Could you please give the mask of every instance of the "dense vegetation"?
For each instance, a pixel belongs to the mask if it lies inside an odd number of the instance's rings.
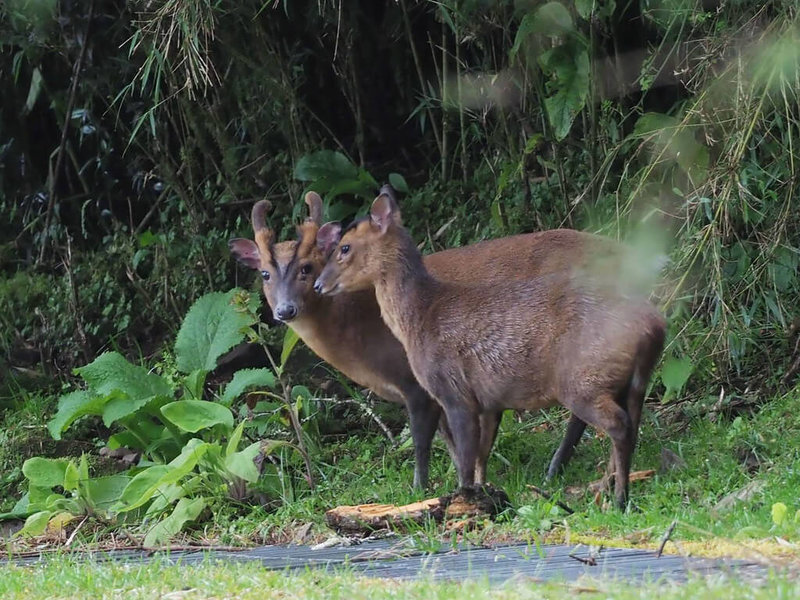
[[[281,329],[256,325],[248,294],[235,294],[239,316],[250,316],[222,351],[247,335],[270,353],[271,369],[240,377],[239,395],[220,386],[226,375],[214,371],[219,348],[212,361],[188,362],[175,340],[188,309],[205,293],[252,287],[252,274],[237,270],[226,245],[228,237],[249,235],[248,209],[256,199],[269,198],[275,208],[270,220],[282,239],[303,216],[302,195],[309,188],[323,194],[328,219],[347,219],[365,210],[380,182],[389,181],[406,193],[401,199],[405,221],[427,250],[560,225],[598,232],[669,256],[654,297],[669,319],[669,341],[650,396],[671,410],[675,421],[708,413],[729,420],[796,385],[800,365],[800,204],[797,203],[797,140],[799,139],[800,33],[795,2],[641,0],[639,2],[500,0],[209,1],[7,0],[0,6],[0,410],[9,424],[3,433],[10,453],[0,451],[2,509],[11,510],[20,491],[37,488],[42,516],[33,529],[42,530],[55,515],[95,513],[99,491],[84,488],[89,466],[78,456],[97,447],[134,447],[152,470],[145,492],[169,487],[169,500],[148,505],[152,514],[178,507],[149,541],[162,540],[208,507],[213,490],[203,488],[191,474],[212,473],[213,485],[227,487],[222,497],[272,508],[310,489],[312,470],[337,463],[336,451],[324,450],[345,429],[397,435],[403,419],[361,403],[360,392],[311,368]],[[236,464],[245,419],[245,439],[276,441],[266,473],[251,490],[251,471]],[[169,403],[213,401],[226,407],[202,423],[188,424],[165,408]],[[245,377],[275,386],[264,401],[237,402]],[[111,384],[102,369],[128,374],[131,382],[150,371],[150,389]],[[145,410],[159,428],[138,432],[126,418]],[[65,455],[73,458],[20,468],[34,454]],[[111,478],[103,493],[129,483]],[[35,445],[24,425],[35,422]]]

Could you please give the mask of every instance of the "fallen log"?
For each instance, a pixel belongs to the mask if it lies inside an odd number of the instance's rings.
[[[399,530],[406,529],[412,524],[421,524],[431,519],[437,522],[483,517],[492,518],[510,505],[508,497],[503,490],[487,486],[477,490],[461,490],[452,494],[399,506],[391,504],[366,504],[351,506],[340,506],[326,511],[326,523],[335,531],[350,533],[368,533],[380,530]]]

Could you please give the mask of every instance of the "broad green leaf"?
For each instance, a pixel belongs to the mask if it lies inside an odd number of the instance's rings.
[[[28,491],[26,495],[28,496],[30,510],[34,512],[45,508],[47,503],[48,498],[52,495],[52,491],[51,487],[42,486],[38,486],[32,483],[28,484]]]
[[[225,388],[221,398],[222,402],[229,405],[237,398],[247,391],[256,388],[272,388],[275,384],[275,378],[271,370],[267,368],[261,368],[257,369],[244,369],[237,371],[231,381]]]
[[[245,423],[243,420],[236,428],[231,435],[226,446],[225,455],[230,455],[236,452],[242,437]]]
[[[690,359],[686,357],[680,358],[669,357],[664,361],[661,371],[661,379],[666,389],[662,402],[666,402],[671,398],[672,394],[679,394],[683,387],[690,377],[693,367]]]
[[[195,498],[193,499],[181,498],[178,502],[172,514],[158,523],[149,531],[145,537],[143,545],[146,547],[153,547],[167,542],[178,533],[181,531],[186,522],[195,520],[200,514],[206,506],[206,500],[203,498]]]
[[[61,435],[74,421],[83,416],[90,415],[101,415],[105,404],[109,401],[109,396],[99,396],[89,391],[80,390],[69,393],[60,397],[58,404],[58,411],[48,423],[47,428],[53,438],[57,440],[61,440]]]
[[[304,156],[299,159],[294,169],[294,177],[301,181],[315,181],[320,179],[337,180],[354,179],[358,178],[358,168],[343,154],[337,151],[327,150],[321,150]]]
[[[298,161],[294,172],[295,178],[304,181],[313,182],[313,190],[325,195],[329,203],[337,196],[343,194],[351,194],[365,198],[373,197],[377,183],[373,177],[365,170],[356,166],[344,155],[339,152],[328,150],[323,150],[304,156]],[[328,219],[337,220],[333,215],[332,206],[328,206]]]
[[[208,443],[204,442],[198,438],[192,438],[184,447],[179,455],[168,464],[173,472],[165,481],[176,481],[185,474],[189,473],[206,452],[219,448],[219,443]],[[181,474],[176,476],[176,472]]]
[[[117,512],[123,512],[135,509],[144,504],[149,500],[164,478],[170,471],[170,467],[166,465],[156,465],[148,468],[134,476],[128,483],[120,496],[119,501],[114,508]]]
[[[199,369],[210,371],[214,369],[219,357],[245,338],[245,331],[253,322],[251,315],[244,311],[238,310],[232,301],[240,291],[235,289],[226,293],[214,292],[205,295],[196,301],[187,314],[176,338],[175,351],[177,366],[183,373],[190,373]]]
[[[48,490],[54,487],[59,486],[65,487],[65,478],[67,470],[71,464],[74,470],[74,465],[68,459],[54,459],[42,457],[33,457],[28,459],[23,463],[22,472],[32,485],[38,488],[44,488]]]
[[[167,465],[158,465],[150,467],[135,476],[124,490],[119,502],[114,508],[119,512],[125,512],[142,506],[157,494],[159,499],[165,495],[175,495],[174,485],[192,472],[199,461],[209,450],[219,450],[219,445],[205,443],[195,438],[186,445],[180,455]],[[165,506],[162,501],[160,505]]]
[[[585,20],[589,20],[591,14],[594,7],[598,0],[575,0],[575,6],[576,10],[581,17]]]
[[[201,400],[203,396],[203,391],[207,374],[207,371],[202,369],[198,369],[191,372],[186,378],[184,382],[184,388],[190,397],[197,400]]]
[[[124,473],[114,475],[97,477],[88,479],[85,485],[86,493],[91,504],[95,509],[108,510],[122,497],[122,493],[130,482],[132,478],[128,475]]]
[[[782,502],[778,502],[773,504],[771,510],[771,514],[773,522],[776,526],[780,526],[785,522],[788,511],[788,507]]]
[[[10,513],[5,513],[0,517],[0,521],[6,518],[27,518],[32,511],[40,510],[41,507],[31,505],[30,500],[29,493],[25,492],[22,496],[15,504]]]
[[[106,445],[112,450],[122,447],[143,450],[142,441],[129,431],[123,431],[110,436]]]
[[[544,102],[549,121],[556,139],[561,141],[568,134],[575,116],[584,106],[589,89],[589,63],[587,50],[582,43],[573,40],[540,55],[539,62],[544,72],[550,75],[552,79],[547,84],[548,91],[552,93]]]
[[[259,472],[254,462],[255,457],[259,454],[261,447],[261,442],[255,442],[239,452],[235,452],[225,457],[225,466],[228,471],[246,481],[252,483],[258,480]]]
[[[64,480],[62,485],[65,490],[72,492],[78,489],[81,476],[77,466],[71,461],[69,461],[65,470]],[[83,459],[85,462],[85,455],[83,455]]]
[[[281,369],[285,366],[294,348],[300,339],[298,335],[291,327],[287,327],[286,332],[284,336],[281,354],[280,363]]]
[[[574,26],[572,18],[568,10],[561,2],[551,1],[538,8],[534,14],[535,23],[531,32],[543,35],[553,36],[560,35],[574,31]]]
[[[389,182],[392,186],[396,190],[403,193],[408,193],[409,189],[408,185],[405,179],[401,174],[397,173],[390,173],[388,177]]]
[[[213,402],[194,400],[181,400],[164,405],[161,409],[162,414],[172,423],[184,431],[195,433],[203,429],[220,424],[229,429],[233,429],[233,414],[227,407]]]
[[[158,395],[165,396],[172,396],[172,390],[168,383],[163,377],[148,372],[145,368],[132,364],[117,352],[108,352],[103,354],[88,365],[76,369],[76,373],[80,375],[86,382],[90,389],[99,395],[107,396],[118,391],[135,400],[151,398]]]
[[[16,535],[21,536],[29,536],[33,537],[41,535],[45,532],[47,525],[51,518],[55,513],[50,510],[44,510],[31,515],[27,518],[23,527]]]
[[[525,47],[527,49],[532,37],[536,23],[534,13],[529,13],[523,17],[517,30],[513,44],[509,52],[509,57],[511,62],[514,62],[521,48]]]
[[[43,80],[41,70],[37,67],[35,67],[32,73],[31,81],[26,101],[22,113],[25,114],[30,113],[34,106],[41,92]]]
[[[542,45],[533,43],[541,36],[559,36],[574,32],[574,25],[568,10],[560,3],[555,1],[546,3],[533,12],[529,13],[523,17],[518,28],[513,45],[509,53],[510,61],[514,61],[521,49],[525,49],[528,57]]]
[[[162,485],[158,489],[158,494],[153,499],[145,514],[149,517],[153,515],[159,515],[164,512],[168,507],[172,505],[179,499],[187,495],[185,487],[182,482],[180,485],[174,483]]]
[[[132,398],[126,394],[116,393],[108,402],[105,406],[102,414],[104,425],[109,426],[119,420],[132,415],[144,409],[151,414],[162,405],[172,401],[172,396],[159,395],[140,398]]]

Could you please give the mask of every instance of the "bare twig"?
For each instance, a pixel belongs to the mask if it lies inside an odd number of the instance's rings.
[[[96,2],[92,0],[90,6],[82,45],[73,72],[69,96],[65,111],[60,142],[53,172],[51,173],[48,194],[48,203],[38,262],[42,261],[45,253],[56,195],[56,186],[64,156],[66,147],[68,130],[76,95],[77,86],[89,42],[89,37]]]
[[[77,534],[82,527],[88,520],[88,516],[84,516],[82,520],[66,540],[65,545],[68,548],[72,543]]]
[[[660,558],[666,545],[669,540],[679,521],[674,520],[667,529],[662,537],[656,556]]]
[[[303,458],[307,474],[306,478],[311,489],[314,490],[315,486],[310,458],[305,445],[302,428],[297,415],[295,411],[291,396],[291,391],[285,380],[266,343],[262,341],[261,345],[274,371],[277,375],[283,391],[283,396],[292,426],[298,441],[298,448]]]
[[[577,545],[568,556],[573,559],[586,565],[591,566],[597,566],[597,559],[600,553],[603,549],[603,545],[598,548],[590,547],[589,556],[584,558],[576,555],[576,552],[582,547],[582,543]]]
[[[409,16],[405,0],[400,0],[400,3],[403,15],[403,21],[419,81],[420,85],[420,92],[423,97],[426,93],[426,84],[420,60],[414,40]],[[432,128],[437,146],[441,154],[443,154],[442,142],[439,133],[438,126],[434,118],[430,107],[426,106],[426,111],[429,116],[429,122]]]
[[[329,398],[317,398],[317,400],[324,402],[328,402],[336,404],[355,404],[365,412],[378,426],[382,431],[393,446],[397,444],[394,436],[380,418],[372,409],[369,405],[354,398],[345,398],[341,399],[336,397],[331,397]]]
[[[551,493],[541,489],[536,486],[530,484],[526,486],[532,491],[548,500],[552,501],[558,506],[569,514],[574,514],[575,511],[566,504],[558,499],[554,499]]]

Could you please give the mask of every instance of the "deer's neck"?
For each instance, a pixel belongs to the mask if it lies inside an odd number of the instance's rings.
[[[386,253],[381,274],[375,284],[376,297],[381,310],[381,316],[389,328],[405,347],[415,339],[415,332],[419,331],[420,320],[429,306],[441,284],[430,275],[423,264],[422,257],[410,237],[403,231],[398,233],[392,251]]]

